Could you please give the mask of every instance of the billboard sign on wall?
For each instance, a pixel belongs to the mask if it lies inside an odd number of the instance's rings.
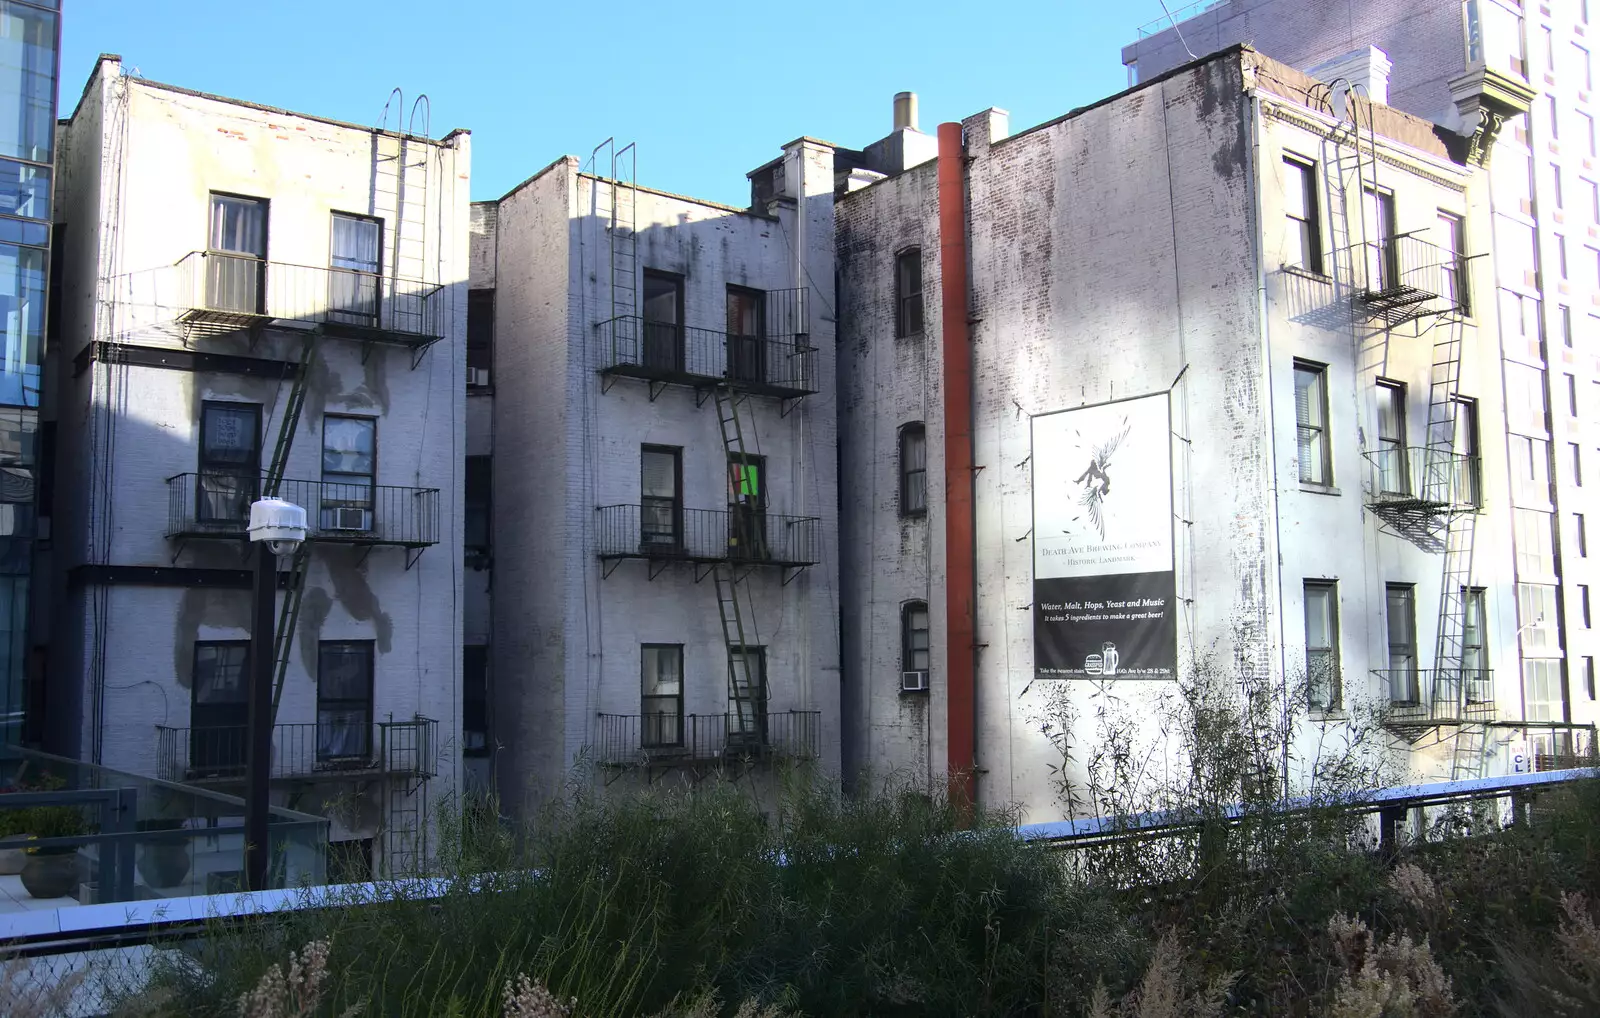
[[[1091,678],[1176,678],[1176,624],[1169,397],[1164,392],[1033,417],[1032,426],[1035,678],[1042,679]]]

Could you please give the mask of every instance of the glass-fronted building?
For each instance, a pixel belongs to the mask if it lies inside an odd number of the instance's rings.
[[[36,490],[40,457],[37,439],[51,237],[51,220],[60,26],[59,0],[0,0],[0,329],[4,332],[0,357],[0,730],[4,742],[20,741],[27,709],[28,603],[36,514]]]

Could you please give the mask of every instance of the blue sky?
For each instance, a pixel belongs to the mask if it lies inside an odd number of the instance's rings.
[[[645,3],[635,0],[462,0],[424,3],[413,0],[273,0],[255,4],[197,0],[64,0],[61,113],[69,116],[97,54],[112,51],[150,79],[362,124],[375,124],[392,87],[431,97],[433,136],[461,126],[474,132],[473,198],[495,198],[561,154],[586,155],[608,135],[638,143],[640,184],[742,205],[749,199],[744,173],[778,154],[781,144],[804,133],[855,148],[888,133],[893,92],[918,91],[923,130],[993,105],[1010,110],[1014,130],[1040,122],[1126,87],[1119,48],[1162,11],[1159,0],[985,3],[897,2],[800,5],[719,0],[689,4]]]

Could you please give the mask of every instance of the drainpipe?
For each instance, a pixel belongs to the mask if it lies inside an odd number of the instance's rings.
[[[975,609],[975,545],[972,392],[972,365],[968,317],[969,304],[963,131],[960,123],[943,123],[938,128],[938,203],[939,207],[944,428],[947,705],[947,765],[950,801],[963,809],[976,803],[974,773],[976,750],[975,685],[976,658]]]

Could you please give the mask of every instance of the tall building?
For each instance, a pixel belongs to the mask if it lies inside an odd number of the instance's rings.
[[[1185,743],[1172,721],[1181,678],[1272,709],[1256,732],[1293,720],[1287,745],[1250,753],[1251,778],[1302,791],[1351,738],[1363,763],[1422,778],[1509,770],[1516,734],[1494,722],[1519,716],[1516,475],[1502,448],[1484,444],[1526,408],[1508,403],[1488,250],[1490,193],[1467,138],[1450,138],[1428,121],[1355,97],[1244,47],[1235,47],[1018,134],[995,108],[939,128],[937,160],[882,177],[860,175],[837,200],[842,615],[847,770],[874,779],[897,776],[942,788],[949,775],[984,804],[1018,803],[1031,820],[1098,808],[1086,791],[1126,754],[1141,781],[1182,776]]]
[[[130,77],[115,56],[101,57],[71,117],[63,124],[56,222],[64,234],[58,339],[50,355],[57,448],[48,749],[125,771],[237,789],[244,775],[252,589],[246,525],[252,500],[274,494],[306,508],[310,534],[298,554],[280,557],[271,774],[276,801],[330,817],[343,872],[406,872],[427,861],[430,805],[454,789],[460,760],[461,524],[470,136],[462,130],[431,139],[424,104],[392,108],[377,128],[347,124]]]
[[[8,0],[0,5],[0,305],[5,331],[5,356],[0,368],[0,722],[5,742],[38,738],[37,727],[24,721],[36,717],[43,677],[40,655],[31,649],[42,644],[41,619],[30,621],[35,537],[48,539],[48,505],[39,504],[40,470],[49,448],[40,449],[39,416],[51,242],[57,68],[60,19],[56,0]]]
[[[1517,620],[1523,681],[1518,704],[1532,744],[1554,750],[1566,747],[1560,725],[1600,720],[1594,669],[1600,641],[1593,624],[1592,592],[1600,577],[1589,554],[1588,521],[1596,518],[1595,473],[1600,458],[1600,291],[1600,195],[1591,30],[1588,3],[1525,4],[1511,0],[1421,0],[1399,5],[1356,0],[1226,0],[1174,25],[1157,23],[1122,52],[1134,79],[1157,75],[1198,53],[1242,41],[1328,81],[1340,76],[1387,94],[1390,103],[1465,138],[1479,121],[1467,93],[1481,80],[1530,106],[1526,115],[1490,110],[1489,117],[1510,117],[1488,154],[1494,256],[1487,262],[1501,324],[1500,348],[1510,413],[1507,433],[1488,436],[1496,455],[1507,455],[1515,470]]]
[[[466,744],[481,780],[491,774],[508,809],[515,811],[557,792],[577,773],[603,786],[733,778],[769,793],[785,767],[838,774],[839,746],[834,354],[833,146],[802,137],[751,176],[752,206],[740,208],[662,192],[635,183],[629,147],[603,146],[591,162],[558,159],[500,199],[474,207],[469,368],[467,674],[475,695]]]

